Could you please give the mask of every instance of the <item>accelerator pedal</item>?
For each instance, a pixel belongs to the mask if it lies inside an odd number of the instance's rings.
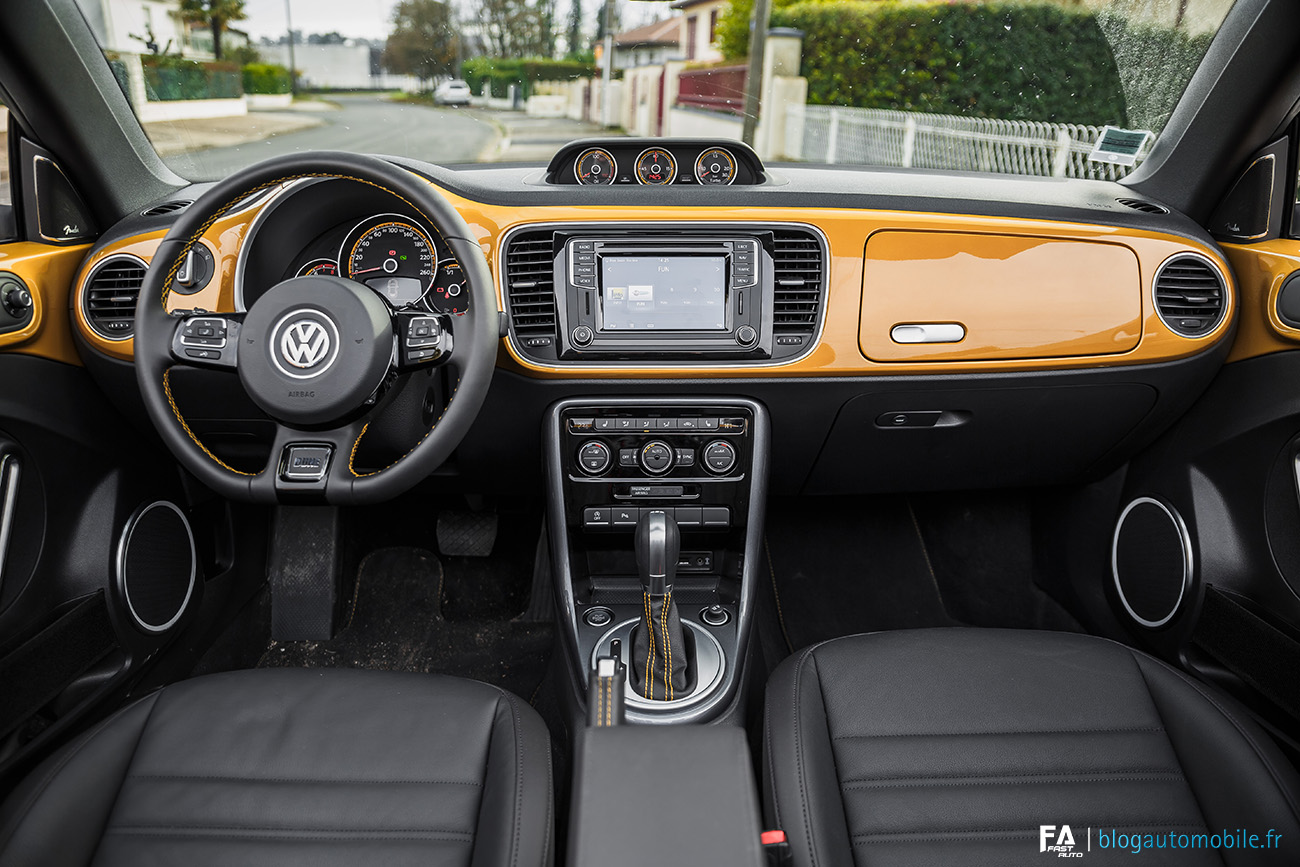
[[[439,551],[446,556],[483,557],[491,556],[498,532],[498,516],[495,510],[442,510],[438,515],[436,529]]]

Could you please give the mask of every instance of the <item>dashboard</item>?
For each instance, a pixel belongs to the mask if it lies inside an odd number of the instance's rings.
[[[546,173],[547,182],[555,185],[668,187],[676,186],[717,187],[758,185],[767,179],[761,161],[752,149],[739,142],[718,140],[661,138],[649,140],[594,139],[574,142],[561,148],[551,160]]]
[[[487,258],[503,323],[496,374],[482,412],[449,470],[470,485],[511,489],[536,470],[541,423],[551,403],[574,395],[753,399],[768,407],[778,459],[771,468],[774,492],[838,493],[1060,483],[1109,468],[1149,442],[1203,390],[1227,358],[1237,324],[1238,290],[1226,256],[1203,230],[1181,215],[1137,212],[1117,201],[1133,192],[1117,184],[762,166],[736,142],[726,143],[740,169],[731,184],[681,183],[682,170],[718,142],[612,139],[563,146],[548,166],[480,166],[452,169],[404,161],[457,209]],[[456,314],[467,297],[445,240],[399,199],[341,179],[288,183],[255,203],[222,215],[201,240],[212,261],[210,280],[172,295],[175,308],[240,311],[282,280],[324,269],[363,282],[393,306]],[[79,267],[71,307],[81,359],[112,395],[132,391],[132,337],[95,326],[114,317],[131,324],[130,280],[138,281],[174,216],[136,217],[106,232]],[[218,373],[188,371],[175,377],[176,396],[195,428],[218,451],[255,439],[257,413],[243,404],[237,381]],[[579,157],[592,147],[606,147],[624,174],[647,148],[672,151],[679,175],[669,184],[579,184],[574,173]],[[1167,282],[1195,280],[1212,306],[1198,313],[1171,304]]]

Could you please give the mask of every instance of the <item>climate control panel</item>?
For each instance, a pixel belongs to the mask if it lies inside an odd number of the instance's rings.
[[[745,513],[752,446],[753,413],[745,406],[687,406],[631,409],[571,408],[561,413],[561,441],[566,479],[566,502],[571,524],[587,532],[625,529],[635,525],[640,512],[649,508],[670,509],[683,530],[707,531],[730,530]]]

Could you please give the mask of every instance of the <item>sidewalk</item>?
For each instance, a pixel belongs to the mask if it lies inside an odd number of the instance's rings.
[[[622,136],[626,134],[619,130],[607,130],[596,124],[567,119],[529,117],[521,112],[503,111],[479,108],[468,108],[461,110],[478,120],[492,124],[498,129],[499,138],[494,148],[490,148],[480,156],[482,161],[515,162],[547,162],[562,145],[580,138]]]
[[[310,107],[297,107],[283,111],[250,111],[247,115],[219,118],[147,123],[143,126],[150,140],[160,155],[165,157],[172,154],[239,145],[322,125],[325,119],[304,112],[332,109],[329,105],[322,103],[309,103]]]

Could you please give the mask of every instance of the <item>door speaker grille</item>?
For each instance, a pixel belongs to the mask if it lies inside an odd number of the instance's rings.
[[[179,507],[169,501],[156,501],[143,506],[128,520],[119,545],[117,568],[120,588],[131,618],[140,629],[153,634],[164,633],[178,622],[193,594],[197,570],[197,559],[192,531],[188,520]]]
[[[1193,555],[1188,531],[1178,512],[1171,506],[1150,497],[1141,497],[1130,502],[1117,520],[1112,543],[1112,572],[1119,600],[1130,617],[1144,627],[1154,629],[1168,624],[1178,611],[1193,573]]]

